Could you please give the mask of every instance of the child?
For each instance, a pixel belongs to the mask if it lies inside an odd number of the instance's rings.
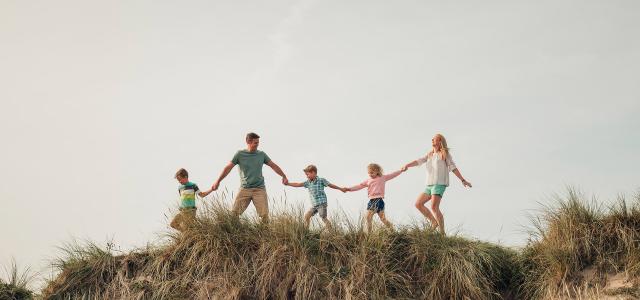
[[[385,189],[385,185],[386,181],[393,179],[406,170],[406,169],[399,170],[390,174],[383,175],[383,171],[380,165],[373,163],[367,167],[370,178],[366,180],[358,185],[348,188],[347,191],[356,191],[368,186],[368,195],[369,201],[367,207],[368,212],[366,217],[368,234],[372,229],[372,219],[374,214],[378,214],[380,219],[389,229],[393,229],[392,224],[386,219],[384,211],[385,205],[384,201]]]
[[[436,134],[432,139],[432,149],[427,155],[411,162],[404,166],[403,170],[426,163],[427,173],[427,186],[424,192],[420,194],[414,206],[431,222],[433,229],[439,229],[442,234],[445,234],[444,220],[443,215],[439,208],[440,201],[446,188],[449,184],[449,172],[453,172],[461,181],[464,186],[468,187],[472,187],[471,183],[465,180],[456,166],[452,158],[444,136],[440,134]],[[431,204],[432,213],[424,206],[429,200],[433,200]],[[433,214],[436,215],[435,219]]]
[[[303,170],[308,180],[302,183],[295,183],[289,182],[284,184],[293,187],[304,187],[308,189],[312,206],[305,214],[305,227],[308,228],[310,224],[311,217],[318,213],[328,229],[331,229],[331,224],[327,217],[327,197],[324,191],[324,187],[328,187],[346,192],[346,188],[342,188],[330,183],[324,178],[317,177],[317,168],[313,165],[309,165]]]
[[[182,168],[176,172],[175,177],[180,184],[178,191],[181,199],[180,212],[175,216],[170,225],[171,227],[180,231],[184,231],[195,219],[196,213],[196,206],[195,204],[196,194],[201,197],[205,197],[212,191],[201,192],[196,184],[189,181],[188,178],[188,172]]]

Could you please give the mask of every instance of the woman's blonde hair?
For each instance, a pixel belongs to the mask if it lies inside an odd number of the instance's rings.
[[[372,171],[376,173],[378,177],[383,175],[383,170],[381,166],[375,163],[372,163],[367,166],[368,171]]]
[[[438,133],[433,137],[436,138],[436,137],[440,138],[440,149],[438,153],[440,156],[442,160],[446,160],[446,159],[449,154],[449,149],[445,138],[442,134]],[[429,153],[429,155],[436,153],[435,148],[432,148],[432,149]]]

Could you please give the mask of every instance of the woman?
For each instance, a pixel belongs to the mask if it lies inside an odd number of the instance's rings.
[[[445,234],[444,219],[443,215],[439,208],[440,202],[445,191],[449,184],[449,172],[453,172],[461,181],[464,186],[472,187],[471,183],[465,180],[456,166],[452,158],[444,136],[440,134],[436,134],[432,139],[432,149],[425,156],[406,164],[403,170],[426,163],[427,173],[427,186],[423,193],[421,193],[416,201],[415,206],[431,223],[433,229],[439,229],[442,234]],[[431,211],[424,205],[431,200]]]

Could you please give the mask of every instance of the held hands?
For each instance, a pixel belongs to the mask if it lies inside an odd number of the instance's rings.
[[[209,189],[211,190],[205,191],[200,193],[199,196],[203,198],[207,196],[212,192],[213,192],[213,189]]]
[[[347,193],[345,192],[350,191],[349,188],[343,187],[339,189],[344,193]]]
[[[282,180],[283,185],[289,185],[289,182],[286,176],[284,176],[283,175]]]
[[[210,190],[211,193],[211,191],[215,191],[217,190],[219,186],[219,182],[217,180],[212,186]]]
[[[403,172],[407,171],[409,167],[406,165],[402,167],[401,170]]]

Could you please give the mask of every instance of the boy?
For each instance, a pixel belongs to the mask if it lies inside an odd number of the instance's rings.
[[[175,177],[180,184],[178,191],[179,191],[181,201],[180,212],[175,216],[170,225],[173,228],[182,232],[195,220],[196,212],[196,206],[195,204],[196,194],[201,197],[205,197],[212,191],[201,192],[196,184],[189,181],[188,178],[188,172],[182,168],[176,172]]]
[[[293,187],[304,187],[309,190],[310,198],[312,205],[311,209],[305,213],[305,226],[308,230],[311,217],[318,213],[325,224],[327,228],[331,229],[331,224],[327,217],[327,197],[324,191],[324,187],[328,186],[328,187],[346,192],[346,188],[342,188],[330,183],[324,178],[317,177],[317,168],[313,165],[309,165],[303,170],[308,180],[302,183],[293,183],[289,182],[284,184]]]

